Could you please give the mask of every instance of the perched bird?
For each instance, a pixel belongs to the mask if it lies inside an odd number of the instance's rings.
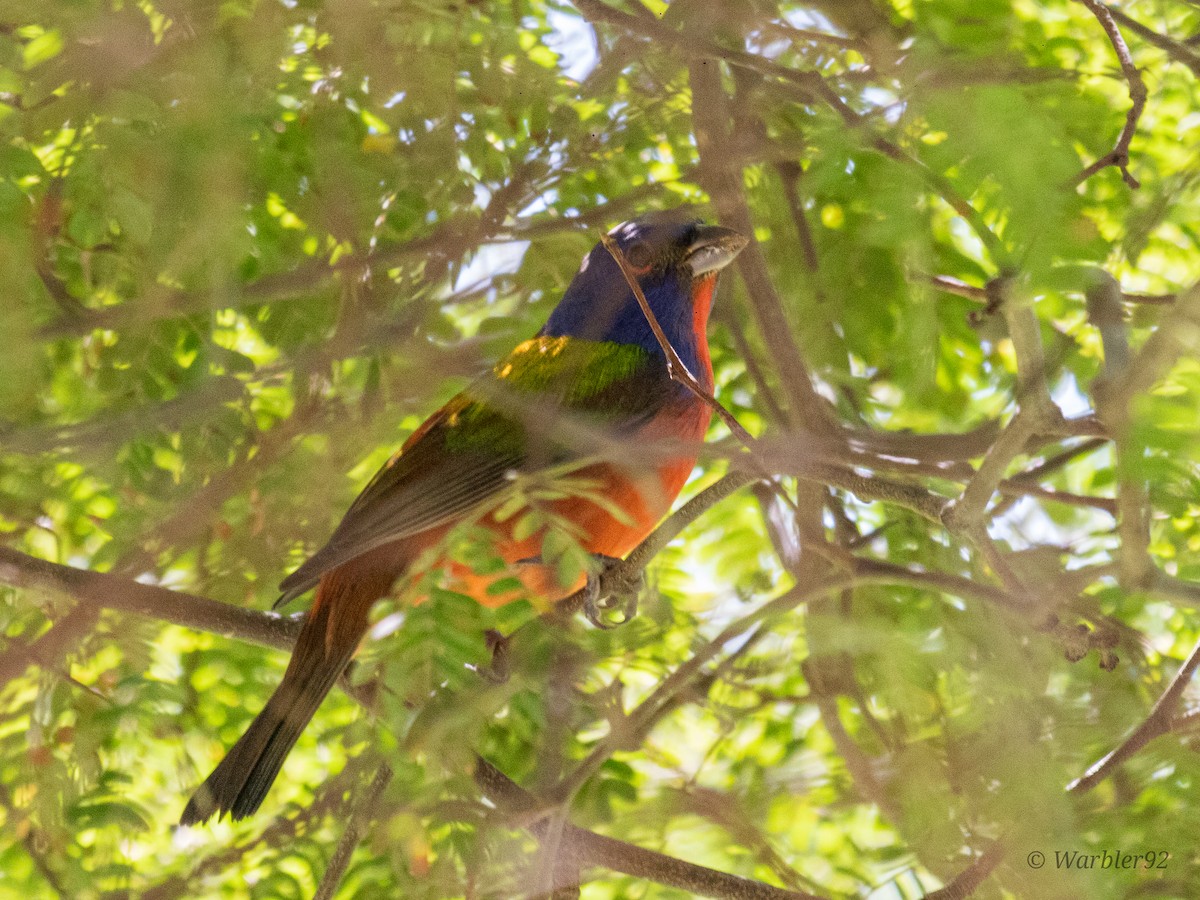
[[[180,824],[200,823],[215,814],[241,819],[256,812],[292,746],[354,654],[367,629],[372,604],[390,593],[398,580],[414,577],[413,564],[441,545],[451,528],[472,516],[494,533],[497,552],[529,592],[551,602],[579,587],[561,584],[540,558],[542,534],[514,537],[514,517],[497,518],[487,506],[513,484],[513,474],[534,473],[578,459],[583,467],[573,474],[590,480],[594,492],[549,502],[553,513],[570,524],[588,554],[621,558],[649,534],[669,509],[695,465],[696,451],[685,448],[702,440],[712,412],[706,403],[669,376],[666,356],[620,267],[602,243],[590,251],[543,328],[422,424],[357,497],[327,543],[281,584],[281,604],[317,587],[281,684],[246,732],[187,803]],[[618,226],[609,234],[631,268],[668,341],[697,380],[711,392],[713,381],[706,328],[718,274],[748,242],[731,229],[703,224],[686,212],[653,213]],[[530,426],[563,415],[632,443],[674,440],[682,449],[665,459],[590,462],[579,441],[556,440],[553,430]],[[519,595],[488,592],[487,583],[458,565],[442,560],[451,587],[490,605]]]

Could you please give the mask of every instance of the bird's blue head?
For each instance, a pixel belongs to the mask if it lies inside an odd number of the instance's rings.
[[[686,209],[648,214],[620,225],[608,232],[635,273],[640,286],[669,342],[696,377],[712,379],[705,331],[717,275],[747,245],[747,238],[728,228],[706,225]],[[666,358],[634,294],[612,255],[600,242],[584,258],[580,268],[540,334],[639,345],[656,357]]]

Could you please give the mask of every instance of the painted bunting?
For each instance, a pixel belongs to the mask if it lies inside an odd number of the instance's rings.
[[[520,516],[498,516],[487,506],[513,484],[513,474],[535,473],[579,459],[577,474],[594,486],[592,492],[549,502],[553,514],[571,525],[588,554],[621,558],[649,534],[670,508],[695,464],[695,449],[650,461],[590,462],[579,441],[560,441],[536,427],[540,414],[563,414],[631,443],[673,440],[694,446],[703,439],[710,419],[710,406],[669,376],[666,356],[620,267],[602,243],[590,251],[542,330],[421,424],[357,497],[327,543],[281,583],[281,604],[317,587],[281,684],[252,724],[187,803],[180,824],[200,823],[215,814],[241,819],[256,811],[293,745],[353,655],[367,630],[371,606],[414,572],[414,563],[441,545],[452,527],[472,517],[493,533],[498,554],[527,590],[551,602],[570,594],[577,585],[563,585],[540,559],[542,534],[515,537],[513,526]],[[703,224],[683,210],[651,214],[615,227],[610,235],[634,273],[670,344],[696,379],[711,392],[713,383],[706,328],[718,274],[748,242],[737,231]],[[490,605],[520,594],[495,594],[461,565],[442,559],[451,587]]]

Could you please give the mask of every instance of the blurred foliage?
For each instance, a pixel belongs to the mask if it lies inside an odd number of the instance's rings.
[[[601,230],[640,211],[706,202],[701,117],[729,118],[723,158],[745,199],[792,337],[843,426],[900,434],[962,433],[1013,413],[1017,386],[1013,347],[1002,329],[973,317],[979,301],[935,289],[933,274],[978,286],[1012,269],[1038,315],[1052,394],[1070,417],[1087,413],[1104,354],[1084,308],[1082,267],[1104,267],[1133,295],[1177,292],[1200,276],[1200,101],[1196,81],[1200,6],[1180,0],[1132,0],[1120,9],[1167,43],[1122,28],[1150,94],[1131,148],[1132,191],[1111,167],[1072,187],[1082,168],[1112,150],[1130,102],[1112,45],[1090,10],[1071,0],[854,0],[616,3],[626,24],[595,20],[596,2],[431,0],[46,0],[0,6],[0,335],[0,532],[5,546],[56,562],[141,579],[264,610],[280,578],[322,541],[371,474],[424,416],[542,322]],[[1100,578],[1083,595],[1038,598],[1066,626],[1111,631],[1119,662],[1107,672],[1040,623],[920,585],[866,585],[772,617],[733,645],[711,640],[794,585],[795,560],[780,559],[757,495],[745,490],[713,509],[655,561],[640,616],[619,630],[535,625],[507,683],[490,684],[466,666],[488,665],[487,628],[508,632],[535,617],[530,602],[489,610],[444,591],[417,609],[385,609],[355,677],[384,683],[377,720],[335,692],[301,740],[259,815],[236,826],[173,830],[184,799],[269,696],[286,657],[216,635],[113,611],[76,621],[71,598],[0,586],[0,897],[306,897],[315,891],[350,813],[382,758],[396,772],[339,888],[339,897],[506,897],[537,889],[545,865],[535,840],[482,805],[469,773],[474,750],[535,793],[573,784],[565,809],[575,824],[725,871],[830,897],[917,898],[956,876],[993,839],[1007,852],[978,897],[1197,897],[1200,761],[1188,733],[1161,737],[1090,794],[1062,790],[1142,719],[1200,633],[1191,607]],[[1200,368],[1186,356],[1133,412],[1134,476],[1150,483],[1150,556],[1170,577],[1200,577]],[[725,277],[711,334],[719,397],[755,433],[788,441],[787,373],[744,280]],[[1029,496],[996,500],[990,532],[1026,579],[1112,560],[1119,544],[1111,512]],[[990,576],[958,539],[906,509],[833,490],[820,526],[862,557],[989,582]],[[1042,488],[1111,498],[1121,472],[1108,444],[1044,475]],[[711,661],[643,734],[621,737],[624,717],[700,653]],[[1171,852],[1165,871],[1058,868],[1054,852]],[[722,47],[723,110],[694,109],[689,59]],[[682,897],[684,892],[598,869],[588,873],[583,897]],[[1132,341],[1139,347],[1170,305],[1130,306]],[[70,645],[12,667],[51,626],[69,625]],[[817,76],[849,107],[854,123],[810,91]],[[718,454],[697,469],[690,494],[724,471]],[[1067,439],[1018,460],[1014,472],[1079,443]]]

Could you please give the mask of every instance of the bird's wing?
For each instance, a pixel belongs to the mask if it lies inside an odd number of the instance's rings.
[[[493,370],[430,417],[376,474],[349,509],[327,544],[282,582],[277,608],[315,586],[324,573],[384,544],[459,519],[510,484],[509,472],[549,465],[580,455],[550,438],[532,454],[527,446],[527,423],[563,408],[615,434],[628,433],[654,417],[670,399],[673,388],[662,361],[636,346],[540,336],[522,343]]]

